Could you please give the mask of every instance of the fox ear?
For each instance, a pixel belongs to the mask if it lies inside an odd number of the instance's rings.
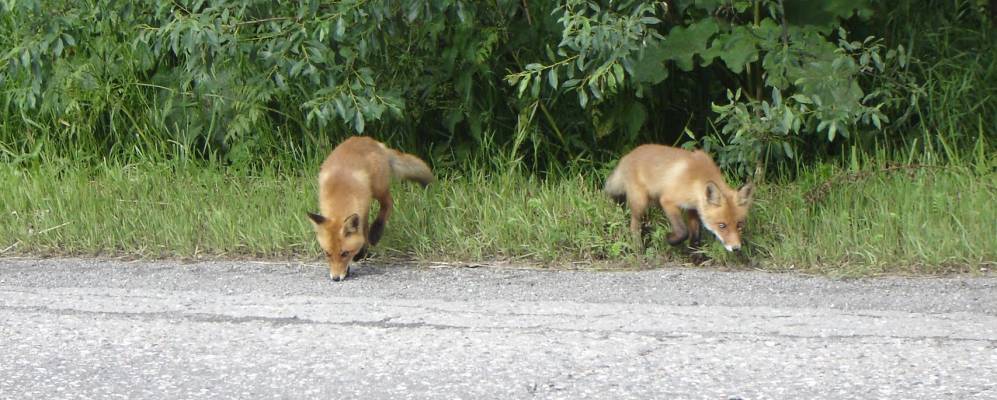
[[[720,206],[722,203],[721,195],[719,187],[712,181],[708,181],[706,184],[706,196],[707,202],[711,205],[716,206]]]
[[[358,232],[360,229],[360,218],[358,214],[354,213],[345,219],[344,224],[344,234],[349,235]]]
[[[738,196],[737,203],[740,206],[746,206],[751,203],[753,194],[754,188],[753,184],[749,182],[742,187],[738,192]]]
[[[308,212],[307,214],[309,218],[315,225],[319,225],[323,224],[326,220],[326,218],[318,214],[316,214]]]

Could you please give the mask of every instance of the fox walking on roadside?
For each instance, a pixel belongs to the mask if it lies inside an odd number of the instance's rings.
[[[338,281],[346,278],[350,273],[349,263],[364,256],[369,245],[376,245],[382,236],[393,206],[389,188],[392,177],[418,182],[424,187],[435,180],[432,172],[425,162],[413,155],[394,150],[371,138],[358,136],[346,139],[329,154],[321,166],[318,178],[320,214],[307,213],[315,228],[317,239],[328,260],[331,280]],[[379,212],[373,224],[369,226],[369,211],[374,199],[379,202]]]
[[[700,150],[692,151],[656,144],[645,144],[636,148],[622,158],[607,180],[604,191],[620,203],[626,201],[631,211],[630,230],[637,253],[643,253],[641,222],[652,200],[661,206],[670,222],[672,231],[666,238],[671,245],[677,245],[689,238],[691,245],[699,245],[701,225],[714,234],[728,251],[740,250],[742,242],[741,235],[752,199],[753,185],[749,183],[735,191],[726,184],[719,168],[708,154]]]

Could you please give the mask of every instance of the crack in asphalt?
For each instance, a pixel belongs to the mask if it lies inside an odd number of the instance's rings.
[[[738,337],[742,340],[763,343],[772,338],[799,340],[814,340],[841,341],[874,339],[889,342],[901,341],[906,342],[934,341],[940,344],[951,343],[983,343],[990,347],[997,348],[997,339],[967,338],[934,335],[912,336],[861,334],[843,335],[801,335],[776,332],[696,331],[681,333],[670,333],[649,330],[571,329],[551,327],[544,325],[514,326],[466,326],[439,324],[420,322],[392,322],[397,316],[388,317],[371,321],[322,321],[298,317],[234,316],[224,314],[204,313],[189,313],[172,311],[143,312],[97,311],[66,308],[54,308],[42,306],[8,306],[0,305],[0,310],[8,310],[16,312],[32,312],[59,315],[80,315],[101,316],[111,318],[153,320],[159,319],[209,323],[231,323],[235,324],[264,323],[272,326],[303,325],[315,325],[393,329],[418,329],[423,328],[444,330],[491,331],[516,331],[539,334],[555,332],[618,334],[636,335],[655,339],[659,341],[694,337],[715,338]]]

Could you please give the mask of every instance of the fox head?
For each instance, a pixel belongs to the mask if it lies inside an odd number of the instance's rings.
[[[338,220],[327,218],[318,214],[308,213],[309,218],[314,225],[317,239],[327,258],[330,271],[329,275],[335,282],[346,278],[349,273],[349,265],[355,255],[362,250],[366,243],[366,239],[362,227],[360,216],[355,213],[343,220]]]
[[[741,235],[746,223],[746,217],[752,201],[753,186],[750,182],[735,192],[723,184],[723,188],[710,180],[705,187],[704,197],[698,210],[703,225],[719,239],[727,251],[735,251],[740,249],[742,244]]]

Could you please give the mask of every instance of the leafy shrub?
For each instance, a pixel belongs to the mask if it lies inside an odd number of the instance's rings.
[[[880,131],[910,136],[908,122],[923,85],[908,74],[913,60],[904,48],[863,33],[861,40],[849,39],[846,30],[876,33],[876,15],[873,0],[829,0],[816,4],[807,0],[556,1],[368,0],[276,2],[261,0],[188,0],[133,2],[117,0],[0,0],[0,91],[0,156],[9,160],[30,153],[84,158],[137,158],[211,159],[239,165],[280,160],[313,160],[347,134],[371,134],[430,157],[440,167],[501,153],[542,169],[575,161],[609,160],[640,142],[659,142],[706,146],[719,155],[721,163],[747,173],[769,161],[817,155],[843,143],[865,144]],[[981,7],[975,3],[944,10]]]

